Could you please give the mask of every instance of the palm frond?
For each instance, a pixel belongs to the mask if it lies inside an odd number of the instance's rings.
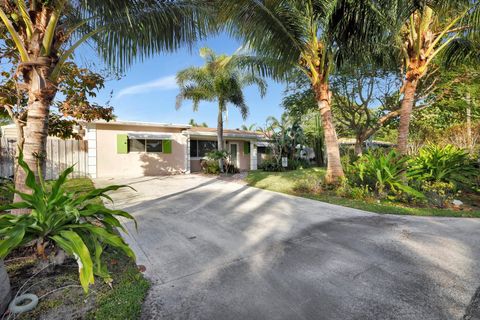
[[[108,64],[122,70],[138,60],[142,60],[163,51],[173,51],[184,45],[191,45],[196,41],[205,37],[208,32],[215,32],[216,25],[210,13],[211,8],[208,2],[193,0],[180,0],[176,1],[170,0],[161,1],[153,0],[81,0],[78,7],[80,17],[89,21],[89,27],[95,29],[101,28],[105,30],[94,38],[101,55]]]

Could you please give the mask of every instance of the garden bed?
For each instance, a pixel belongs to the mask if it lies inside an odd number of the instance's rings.
[[[320,185],[325,173],[325,169],[321,168],[308,168],[282,172],[267,172],[260,170],[250,172],[246,178],[248,185],[259,188],[298,196],[358,209],[383,214],[413,215],[420,216],[470,217],[480,218],[480,196],[475,194],[463,194],[460,198],[465,204],[458,209],[450,208],[443,209],[426,206],[415,206],[399,202],[385,200],[367,199],[360,200],[342,197],[338,196],[335,191],[329,190],[321,190],[311,191],[301,190],[307,188],[298,188],[299,185],[311,183],[312,180],[318,180]]]
[[[95,278],[95,282],[90,288],[88,294],[85,294],[79,282],[78,265],[74,259],[68,257],[61,265],[53,265],[37,260],[32,251],[21,249],[16,250],[6,257],[5,263],[12,287],[12,294],[16,295],[18,291],[36,294],[40,298],[38,306],[32,311],[19,316],[5,315],[4,319],[139,319],[142,304],[150,285],[141,273],[135,262],[120,251],[107,247],[104,252],[104,260],[113,280],[109,285],[100,278]],[[67,182],[66,188],[70,191],[88,191],[94,188],[90,179],[72,179]]]

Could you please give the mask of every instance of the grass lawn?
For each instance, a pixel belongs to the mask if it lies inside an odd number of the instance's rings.
[[[104,251],[104,259],[113,280],[112,286],[103,282],[101,278],[95,278],[95,284],[91,286],[89,292],[86,296],[79,284],[78,275],[78,267],[74,259],[67,259],[64,264],[53,267],[48,267],[28,282],[26,287],[33,285],[28,291],[38,296],[47,295],[40,299],[39,305],[33,311],[16,317],[16,319],[48,319],[52,318],[63,319],[139,319],[143,301],[148,291],[150,284],[139,271],[135,262],[121,252],[108,247]],[[27,254],[22,257],[17,256],[13,253],[6,257],[5,261],[7,270],[9,274],[12,287],[12,294],[16,294],[17,290],[39,269],[37,260]],[[66,184],[67,191],[88,191],[94,188],[92,181],[86,178],[70,179]]]
[[[330,203],[377,213],[384,214],[412,215],[421,216],[469,217],[480,218],[480,210],[458,210],[444,209],[425,207],[415,207],[395,202],[385,200],[379,201],[371,201],[351,199],[337,196],[333,191],[323,191],[319,193],[310,193],[300,192],[296,190],[296,186],[303,182],[315,179],[321,180],[325,173],[325,169],[321,168],[309,168],[283,172],[265,172],[260,170],[254,171],[250,171],[246,179],[247,183],[251,186],[264,189],[294,195]]]

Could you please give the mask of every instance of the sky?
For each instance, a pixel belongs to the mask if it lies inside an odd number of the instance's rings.
[[[113,90],[113,97],[110,101],[118,120],[122,120],[185,124],[192,118],[198,123],[206,122],[209,127],[216,127],[218,106],[214,103],[201,102],[198,112],[193,112],[191,101],[185,100],[180,110],[175,109],[176,96],[179,91],[175,81],[176,72],[191,66],[200,66],[205,62],[199,55],[199,49],[205,46],[212,48],[217,54],[232,54],[241,46],[239,42],[230,38],[226,35],[219,35],[198,43],[192,50],[185,48],[173,53],[165,53],[144,61],[136,63],[128,69],[120,80],[109,80],[94,101],[103,105],[109,100],[111,91]],[[266,96],[262,99],[256,87],[247,87],[244,92],[250,111],[248,118],[245,122],[236,108],[230,105],[228,107],[228,122],[224,127],[232,129],[239,128],[241,124],[263,126],[267,117],[272,116],[279,117],[283,111],[280,105],[286,85],[268,79],[268,88]],[[100,61],[95,56],[95,51],[88,47],[82,47],[76,54],[77,63],[81,64],[86,61],[101,65]]]

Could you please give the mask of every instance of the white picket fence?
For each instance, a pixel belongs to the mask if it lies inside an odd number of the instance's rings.
[[[47,141],[47,148],[46,169],[45,176],[47,180],[56,179],[61,172],[67,168],[74,165],[74,171],[70,177],[84,177],[88,176],[88,141],[84,140],[64,140],[49,138]],[[14,158],[16,146],[16,141],[5,137],[0,137],[0,177],[9,178],[13,176],[14,170]]]

